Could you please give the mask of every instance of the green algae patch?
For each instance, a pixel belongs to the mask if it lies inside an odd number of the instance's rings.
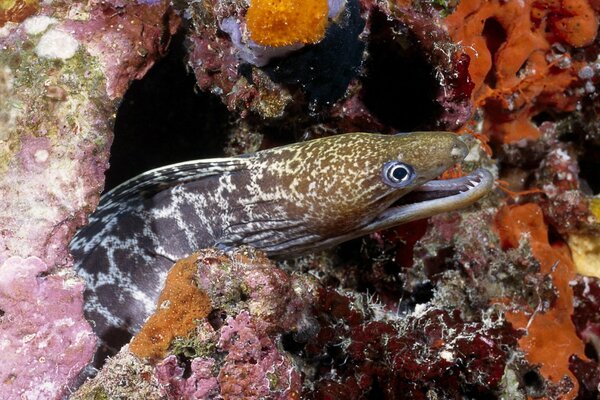
[[[49,138],[53,144],[67,145],[71,135],[77,135],[86,141],[90,141],[97,147],[103,148],[108,145],[109,138],[104,130],[93,125],[98,121],[104,120],[105,129],[109,129],[115,103],[109,100],[105,91],[105,79],[100,64],[81,45],[72,58],[64,60],[47,58],[38,56],[35,51],[39,38],[26,38],[20,41],[16,41],[9,51],[0,52],[0,175],[5,173],[16,155],[21,149],[23,137],[28,136]]]

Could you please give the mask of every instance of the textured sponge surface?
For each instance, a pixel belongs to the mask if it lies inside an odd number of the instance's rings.
[[[267,46],[282,46],[299,43],[316,43],[323,38],[327,24],[328,6],[327,0],[253,0],[247,14],[247,23],[251,38],[256,43]]]

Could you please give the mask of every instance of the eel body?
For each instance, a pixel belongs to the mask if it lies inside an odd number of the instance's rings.
[[[102,197],[99,207],[90,217],[89,223],[77,233],[70,246],[77,271],[86,281],[86,315],[98,336],[110,346],[116,347],[139,329],[146,318],[152,313],[167,272],[174,262],[202,248],[213,246],[225,248],[246,244],[261,249],[271,256],[285,257],[325,248],[362,235],[471,204],[490,191],[493,180],[489,172],[480,170],[460,179],[437,181],[433,179],[466,156],[467,148],[457,135],[444,132],[417,132],[395,135],[356,133],[333,136],[262,151],[238,157],[190,161],[149,171],[117,187]]]

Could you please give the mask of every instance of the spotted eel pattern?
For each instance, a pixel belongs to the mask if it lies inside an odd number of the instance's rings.
[[[124,330],[131,334],[137,331],[147,316],[151,314],[167,272],[174,262],[199,249],[211,246],[229,247],[249,244],[274,256],[286,256],[330,246],[364,233],[360,230],[395,201],[416,187],[432,179],[464,157],[466,149],[454,134],[439,132],[419,132],[400,135],[388,135],[357,133],[334,136],[263,151],[250,155],[232,158],[192,161],[150,171],[118,187],[103,197],[96,212],[90,216],[89,224],[77,233],[70,246],[77,271],[87,282],[85,311],[99,337],[106,340]],[[411,186],[400,189],[391,187],[382,181],[382,166],[391,160],[399,160],[412,166],[417,177]]]

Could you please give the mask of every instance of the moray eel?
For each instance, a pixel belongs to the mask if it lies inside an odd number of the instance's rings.
[[[90,217],[89,224],[77,233],[70,245],[76,269],[87,282],[85,315],[93,322],[95,332],[113,351],[139,329],[146,318],[152,313],[167,272],[174,262],[201,248],[215,246],[225,249],[241,245],[249,245],[263,250],[270,256],[287,257],[330,247],[353,238],[410,221],[467,206],[484,196],[492,187],[493,179],[488,171],[480,169],[465,177],[442,181],[434,179],[466,156],[467,148],[457,135],[445,132],[416,132],[394,135],[355,133],[333,136],[262,151],[238,157],[191,161],[155,169],[122,184],[102,197],[98,209]]]

